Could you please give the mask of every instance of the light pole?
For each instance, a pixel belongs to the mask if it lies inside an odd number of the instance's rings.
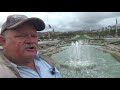
[[[118,37],[117,32],[118,34],[117,27],[117,17],[116,19],[116,26],[115,37]]]
[[[111,28],[110,24],[108,27],[109,31],[109,36],[110,34]]]
[[[50,36],[49,25],[48,19],[48,15],[46,15],[47,17],[47,23],[48,33],[48,37],[50,40]]]

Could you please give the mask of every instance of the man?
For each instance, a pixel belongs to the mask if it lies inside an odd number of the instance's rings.
[[[31,18],[26,17],[28,16],[22,15],[11,15],[9,16],[8,16],[6,21],[2,26],[1,31],[0,42],[3,48],[0,53],[0,78],[14,78],[18,77],[25,78],[61,78],[61,74],[53,64],[51,61],[51,59],[42,55],[38,55],[37,52],[38,44],[38,40],[37,31],[40,31],[45,29],[45,25],[43,21],[41,19],[33,17]]]

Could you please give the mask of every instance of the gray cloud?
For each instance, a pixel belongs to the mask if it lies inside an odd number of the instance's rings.
[[[55,31],[73,31],[87,29],[89,30],[90,28],[95,29],[104,27],[109,25],[113,25],[115,24],[116,16],[119,24],[120,18],[120,12],[26,12],[28,13],[24,12],[18,12],[19,14],[21,13],[26,15],[30,17],[38,17],[44,20],[46,24],[47,27],[49,23],[53,28],[54,26]],[[1,26],[5,20],[7,15],[9,15],[9,13],[4,13],[4,15],[1,11],[0,14],[0,28]],[[11,14],[13,14],[12,12]],[[46,29],[45,31],[47,31]]]
[[[109,21],[107,22],[107,20],[108,18],[110,20],[111,18],[111,23],[112,21],[111,25],[115,24],[115,22],[116,16],[118,18],[118,22],[119,22],[120,12],[85,12],[81,13],[82,12],[78,13],[75,13],[77,18],[77,20],[74,20],[73,18],[73,22],[69,22],[71,23],[67,24],[71,26],[72,29],[72,27],[76,28],[89,29],[91,28],[96,29],[101,28],[101,27],[109,25],[107,24],[108,22],[110,25]],[[106,21],[106,22],[103,26],[102,26],[103,25],[99,23],[102,23],[104,21]],[[113,18],[114,20],[114,21],[112,20]]]

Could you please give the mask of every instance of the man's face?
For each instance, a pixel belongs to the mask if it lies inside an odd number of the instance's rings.
[[[33,58],[36,54],[37,53],[38,39],[37,33],[34,27],[29,25],[30,24],[26,24],[21,26],[15,30],[10,30],[10,31],[8,30],[6,34],[5,41],[4,46],[3,44],[4,50],[4,51],[8,57],[14,58],[16,59],[29,58]]]

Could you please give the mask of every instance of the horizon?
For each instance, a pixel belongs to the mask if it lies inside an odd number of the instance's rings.
[[[95,29],[93,30],[101,29],[103,27],[108,27],[109,25],[112,26],[116,24],[116,17],[117,19],[117,23],[120,24],[119,22],[120,20],[120,12],[0,12],[0,29],[1,27],[1,26],[5,21],[8,15],[17,14],[21,14],[25,15],[29,17],[36,17],[40,18],[44,21],[46,26],[45,30],[43,30],[43,32],[52,31],[52,28],[54,28],[55,32],[65,32],[72,31],[87,30],[91,30]],[[51,28],[49,28],[49,25],[51,25]]]

